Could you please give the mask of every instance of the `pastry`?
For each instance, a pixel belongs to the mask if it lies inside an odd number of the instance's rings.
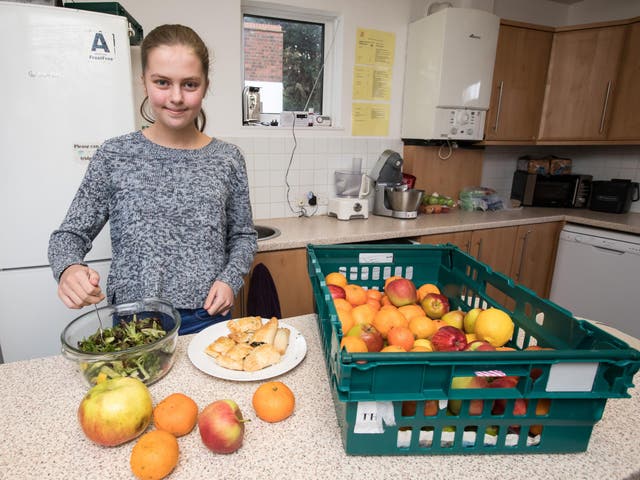
[[[245,371],[257,371],[279,362],[281,358],[281,354],[277,351],[273,345],[269,344],[263,344],[256,347],[244,358],[243,367]]]
[[[284,355],[287,349],[289,341],[290,330],[286,328],[278,328],[273,344],[276,350],[282,355]]]
[[[224,337],[220,337],[206,347],[205,353],[215,358],[225,354],[229,350],[236,345],[236,342],[227,336],[222,336]]]
[[[237,343],[223,355],[216,358],[217,363],[222,367],[237,370],[244,370],[244,365],[243,360],[254,350],[250,345],[243,343]]]
[[[250,342],[252,346],[258,346],[262,344],[273,344],[277,332],[278,326],[278,321],[276,317],[273,317],[259,329],[255,332]]]

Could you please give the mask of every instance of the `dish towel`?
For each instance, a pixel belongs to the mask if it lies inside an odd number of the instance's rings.
[[[249,284],[247,303],[247,316],[259,316],[263,318],[270,318],[272,317],[281,318],[281,309],[278,294],[272,277],[267,267],[263,263],[259,263],[254,267]]]

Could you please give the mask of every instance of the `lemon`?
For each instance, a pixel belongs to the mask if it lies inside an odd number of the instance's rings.
[[[496,308],[488,308],[480,313],[477,318],[475,324],[475,334],[478,339],[486,341],[495,347],[501,347],[511,339],[514,331],[514,323],[508,314],[501,310]]]

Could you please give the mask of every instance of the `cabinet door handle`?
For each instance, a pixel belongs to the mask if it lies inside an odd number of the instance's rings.
[[[607,109],[611,88],[611,81],[608,81],[607,84],[606,93],[602,112],[600,126],[599,133],[602,133],[604,129]]]
[[[501,109],[501,105],[503,92],[503,87],[504,83],[505,82],[501,81],[498,88],[499,88],[498,104],[497,107],[495,125],[494,123],[493,131],[496,132],[498,128]]]
[[[478,249],[477,256],[476,255],[477,260],[481,260],[482,244],[482,239],[483,238],[479,239],[477,245],[478,245]]]
[[[471,240],[469,240],[466,242],[465,249],[466,253],[469,254],[470,254],[471,248]]]
[[[520,260],[518,270],[516,273],[515,278],[517,280],[519,280],[521,276],[523,268],[524,260],[526,252],[528,240],[528,236],[533,232],[529,230],[524,234],[523,239],[523,245],[522,247]]]

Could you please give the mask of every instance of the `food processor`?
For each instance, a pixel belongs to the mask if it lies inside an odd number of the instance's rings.
[[[363,219],[367,219],[369,212],[369,202],[368,197],[371,192],[372,179],[361,171],[361,158],[356,158],[353,162],[351,170],[340,171],[340,170],[334,172],[334,180],[336,192],[336,197],[330,199],[328,203],[328,215],[335,217],[340,220]]]
[[[403,160],[397,152],[390,150],[385,150],[379,158],[371,173],[371,177],[375,180],[375,188],[373,214],[381,216],[387,216],[402,219],[412,219],[417,218],[420,204],[424,194],[423,190],[410,188],[403,180],[402,166]]]

